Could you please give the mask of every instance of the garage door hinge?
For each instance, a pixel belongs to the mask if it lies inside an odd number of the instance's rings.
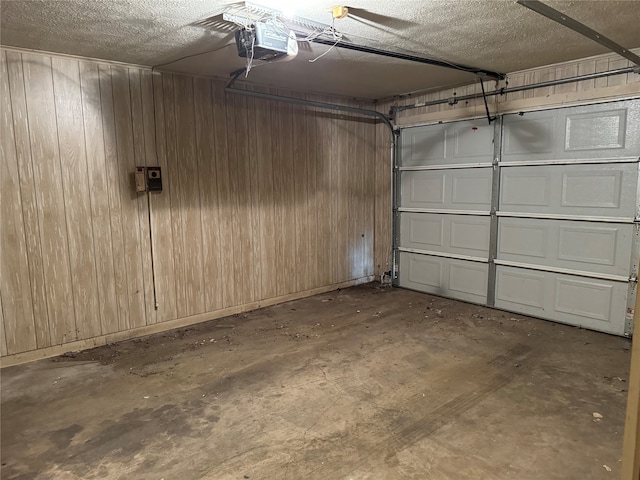
[[[629,282],[632,283],[638,283],[638,278],[637,274],[632,274],[629,279]]]

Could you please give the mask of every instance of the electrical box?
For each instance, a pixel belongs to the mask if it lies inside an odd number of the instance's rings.
[[[146,167],[142,166],[137,166],[135,172],[135,185],[137,194],[138,193],[147,191],[146,180]]]
[[[162,191],[162,184],[161,167],[147,167],[147,187],[149,191]]]

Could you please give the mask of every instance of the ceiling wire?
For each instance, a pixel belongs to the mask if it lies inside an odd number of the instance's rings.
[[[158,68],[176,63],[186,59],[195,57],[207,54],[216,52],[225,49],[233,44],[227,44],[223,46],[197,53],[187,55],[165,63],[152,66],[152,72]]]
[[[309,63],[314,63],[321,58],[328,54],[331,50],[335,48],[338,43],[342,40],[343,34],[335,30],[335,18],[332,18],[332,24],[330,28],[325,29],[313,38],[316,38],[323,34],[331,33],[335,42],[330,48],[320,55],[313,59],[309,59]],[[307,37],[307,41],[312,41],[308,39],[311,36]]]

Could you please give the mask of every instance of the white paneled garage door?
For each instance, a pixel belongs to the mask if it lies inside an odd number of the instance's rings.
[[[630,333],[630,309],[636,289],[639,249],[638,245],[640,126],[640,101],[628,101],[504,116],[497,125],[488,126],[486,121],[464,122],[409,128],[402,131],[398,186],[396,242],[399,286],[469,301],[616,334]]]
[[[483,304],[487,299],[491,203],[493,174],[492,160],[494,155],[494,128],[483,122],[457,122],[446,124],[413,128],[403,131],[400,172],[399,241],[399,286]]]

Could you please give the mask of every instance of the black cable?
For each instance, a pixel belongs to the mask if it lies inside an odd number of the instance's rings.
[[[231,73],[232,78],[231,81],[227,84],[226,88],[231,88],[235,82],[239,77],[240,76],[247,71],[246,67]]]
[[[153,242],[154,240],[152,226],[151,197],[149,190],[146,191],[147,199],[149,230],[150,252],[152,277],[154,304],[154,309],[157,311],[159,307],[156,284],[156,277]],[[156,92],[153,69],[150,78],[152,86],[153,124],[154,149],[155,155],[156,165],[160,166],[158,150],[159,146],[158,143],[158,133],[156,103]]]
[[[487,117],[489,125],[490,125],[492,121],[496,119],[496,117],[492,117],[490,114],[487,100],[487,96],[485,90],[483,82],[482,77],[478,76],[479,81],[480,79],[480,84],[481,86],[483,99]]]
[[[186,55],[177,59],[161,64],[153,66],[151,70],[153,72],[157,68],[172,64],[190,58],[195,57],[209,53],[213,53],[233,45],[230,43],[221,47],[194,54]]]

